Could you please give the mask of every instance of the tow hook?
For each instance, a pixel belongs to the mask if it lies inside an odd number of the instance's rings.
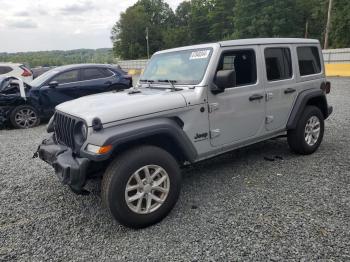
[[[37,149],[34,153],[32,157],[32,159],[38,158],[39,154],[40,144]]]
[[[69,187],[73,193],[77,194],[78,195],[89,195],[91,192],[83,188],[79,189],[76,189],[69,185]]]

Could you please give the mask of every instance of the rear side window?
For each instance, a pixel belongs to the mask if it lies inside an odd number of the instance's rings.
[[[105,76],[101,70],[97,68],[87,68],[82,70],[82,80],[91,80],[95,79],[104,78]]]
[[[56,81],[60,84],[68,83],[73,82],[79,81],[78,80],[78,70],[72,70],[60,74],[53,78],[51,81]]]
[[[248,85],[256,83],[257,77],[256,61],[255,54],[254,50],[234,50],[236,51],[231,51],[223,54],[219,65],[217,70],[234,70],[236,73],[236,85],[239,86]]]
[[[7,66],[0,66],[0,74],[6,74],[12,71],[12,68]]]
[[[105,68],[102,68],[100,69],[104,76],[105,77],[109,77],[113,75],[113,72]]]
[[[302,76],[316,74],[321,72],[321,66],[319,54],[319,51],[317,47],[309,46],[305,46],[303,47],[297,47],[298,62],[299,66],[300,75]]]
[[[274,81],[286,79],[290,79],[293,75],[292,70],[291,53],[289,48],[266,48],[264,53],[265,55],[266,70],[267,76],[268,81]]]

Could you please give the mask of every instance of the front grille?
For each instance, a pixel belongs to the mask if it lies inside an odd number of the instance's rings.
[[[70,147],[73,151],[75,146],[74,139],[74,130],[75,124],[79,121],[67,115],[60,113],[56,111],[54,117],[54,130],[57,141],[61,144],[63,144],[69,147]]]

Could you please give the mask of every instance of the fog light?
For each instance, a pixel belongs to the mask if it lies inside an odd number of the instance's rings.
[[[112,150],[112,145],[110,145],[102,146],[102,147],[91,144],[88,144],[86,150],[93,153],[98,154],[103,154],[107,153]]]

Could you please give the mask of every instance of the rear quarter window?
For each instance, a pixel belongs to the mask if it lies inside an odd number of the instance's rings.
[[[12,71],[12,68],[8,66],[0,66],[0,76],[2,74],[6,74]]]
[[[302,47],[297,47],[298,62],[299,66],[300,75],[303,76],[317,74],[321,72],[321,64],[320,60],[319,51],[317,47],[313,46],[304,46]]]

